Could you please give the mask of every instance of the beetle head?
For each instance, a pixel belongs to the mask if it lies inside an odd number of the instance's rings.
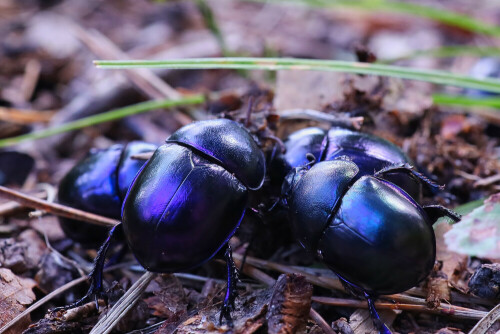
[[[314,155],[308,152],[306,156],[309,162],[302,166],[294,168],[288,173],[283,182],[281,192],[285,206],[287,203],[287,198],[289,197],[295,186],[305,173],[316,163],[316,159]]]

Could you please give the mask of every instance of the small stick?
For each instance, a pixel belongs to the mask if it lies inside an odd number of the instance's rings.
[[[243,268],[243,273],[249,276],[266,285],[270,286],[274,284],[275,284],[276,280],[267,274],[251,265],[244,264],[246,265]],[[241,266],[241,259],[235,257],[237,256],[234,255],[240,255],[236,253],[233,253],[233,259],[235,263],[235,264],[239,269]]]
[[[331,289],[345,291],[340,281],[336,279],[330,277],[318,276],[312,275],[295,267],[292,267],[285,265],[248,256],[246,259],[246,262],[256,267],[263,269],[269,269],[277,271],[282,273],[286,273],[290,274],[299,272],[301,274],[305,276],[308,281],[316,285]],[[241,260],[242,256],[239,254],[234,254],[233,257]]]
[[[40,77],[42,67],[39,61],[34,59],[30,59],[27,63],[25,67],[25,71],[23,79],[21,86],[22,94],[24,101],[29,101],[31,97],[32,97]]]
[[[61,204],[49,202],[2,186],[0,186],[0,196],[10,199],[28,207],[42,210],[55,215],[86,222],[98,225],[111,227],[117,225],[119,221],[91,213],[66,206]]]
[[[16,201],[10,201],[0,204],[0,216],[3,216],[8,215],[17,210],[23,208],[23,205],[20,204]],[[42,199],[48,195],[45,191],[41,191],[31,195],[37,198],[42,198]]]
[[[397,302],[402,302],[408,304],[403,304],[381,303],[381,305],[391,305],[391,308],[397,308],[393,305],[410,305],[408,308],[415,307],[415,310],[421,310],[432,313],[443,314],[464,318],[473,319],[481,319],[487,312],[470,309],[452,305],[441,304],[441,309],[437,309],[441,311],[436,311],[427,307],[424,299],[405,295],[403,294],[394,294],[392,295],[381,296],[381,297],[395,300]],[[307,280],[313,284],[330,289],[345,291],[339,280],[330,277],[313,275],[297,267],[292,267],[268,261],[247,256],[246,263],[264,269],[274,270],[283,273],[299,273],[305,276]],[[351,306],[354,307],[363,307],[361,305],[367,305],[364,301],[352,301],[355,302],[364,303],[366,304],[356,304],[359,306]],[[233,254],[234,259],[240,259],[243,257],[239,254]]]
[[[295,119],[310,120],[329,123],[333,126],[338,126],[352,128],[358,130],[360,129],[364,119],[363,117],[352,117],[338,116],[329,114],[315,110],[309,109],[292,109],[288,110],[285,110],[278,113],[281,120],[290,120]]]
[[[0,120],[20,124],[30,124],[40,122],[49,122],[56,111],[49,111],[27,110],[23,110],[14,108],[0,107]]]
[[[477,180],[473,185],[475,187],[483,186],[487,186],[500,181],[500,174],[497,174],[495,175]]]
[[[336,333],[332,328],[324,319],[320,314],[311,307],[309,315],[323,331],[324,333],[329,334],[336,334]]]
[[[480,320],[469,333],[470,334],[479,334],[486,333],[500,318],[500,304],[495,307]]]
[[[112,331],[113,327],[129,312],[138,301],[143,292],[149,284],[156,276],[156,274],[148,271],[140,277],[118,301],[106,315],[105,317],[101,318],[89,334],[106,334]]]
[[[153,98],[160,99],[165,98],[178,99],[182,95],[158,77],[155,73],[148,69],[140,69],[139,71],[129,70],[125,71],[125,73],[132,82],[146,94]],[[116,46],[113,42],[97,30],[87,30],[75,23],[71,22],[75,35],[97,55],[104,58],[126,59],[130,59],[130,57]]]
[[[431,309],[424,305],[404,304],[397,303],[375,302],[376,309],[388,309],[399,310],[416,311],[442,315],[449,315],[457,318],[478,320],[483,318],[487,313],[487,312],[461,307],[442,303],[440,306],[435,309]],[[359,308],[368,308],[368,304],[366,301],[327,297],[313,296],[312,301],[326,305]]]

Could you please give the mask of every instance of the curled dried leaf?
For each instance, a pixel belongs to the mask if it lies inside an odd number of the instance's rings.
[[[32,290],[36,283],[33,279],[18,277],[11,270],[4,268],[0,268],[0,328],[22,312],[23,312],[27,305],[31,304],[36,298]],[[5,333],[8,334],[19,333],[29,325],[30,321],[30,317],[28,315],[24,320],[19,322]]]

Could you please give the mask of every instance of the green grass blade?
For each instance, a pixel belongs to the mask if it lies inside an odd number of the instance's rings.
[[[421,17],[469,31],[494,36],[500,36],[500,27],[485,23],[465,15],[444,9],[440,9],[421,5],[413,3],[395,1],[379,0],[245,0],[245,1],[281,4],[296,4],[322,8],[332,8],[341,7],[373,12],[374,11],[406,14],[408,15]]]
[[[435,104],[455,106],[470,107],[481,107],[500,108],[500,97],[477,98],[473,98],[465,96],[450,95],[442,94],[433,94],[432,97]]]
[[[106,112],[80,119],[57,126],[15,137],[8,138],[0,140],[0,148],[10,146],[24,141],[40,139],[62,133],[79,129],[86,127],[120,119],[132,115],[156,109],[192,105],[203,103],[205,99],[203,95],[195,95],[187,97],[173,100],[156,100],[144,102]]]
[[[439,84],[478,89],[487,91],[500,93],[500,81],[495,79],[478,79],[466,76],[453,74],[444,71],[416,69],[390,65],[328,60],[295,59],[291,58],[236,58],[203,58],[187,59],[114,61],[106,60],[94,61],[97,66],[103,68],[160,68],[183,69],[238,69],[261,70],[308,70],[331,71],[396,77],[405,79],[425,81]]]
[[[195,2],[200,13],[208,30],[210,31],[217,41],[221,50],[223,56],[229,56],[227,46],[223,35],[219,27],[218,23],[210,6],[206,2],[205,0],[196,0]]]
[[[491,57],[500,57],[500,48],[492,47],[463,46],[458,45],[456,46],[449,46],[434,48],[426,50],[419,50],[407,55],[400,57],[388,59],[378,60],[377,63],[384,64],[389,64],[397,61],[404,60],[412,59],[420,57],[448,58],[463,56]]]

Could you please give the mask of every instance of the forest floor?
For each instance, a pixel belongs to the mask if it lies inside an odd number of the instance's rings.
[[[39,139],[26,141],[0,149],[0,184],[53,203],[60,179],[93,148],[103,149],[117,143],[142,140],[160,145],[177,129],[196,120],[223,117],[242,122],[256,137],[267,155],[277,147],[275,137],[284,140],[291,132],[311,125],[327,128],[331,125],[309,110],[354,121],[353,126],[397,144],[427,176],[446,187],[444,191],[424,196],[423,204],[440,204],[466,214],[489,198],[482,211],[471,217],[478,223],[469,228],[457,228],[453,237],[444,237],[453,227],[444,220],[435,225],[438,264],[428,279],[408,292],[381,299],[378,308],[385,323],[397,333],[467,333],[499,302],[500,214],[483,223],[484,214],[499,211],[500,173],[500,114],[493,108],[450,106],[433,103],[433,94],[480,95],[479,91],[387,77],[314,71],[181,70],[112,70],[95,68],[94,59],[155,59],[233,56],[284,57],[390,63],[412,68],[435,69],[464,75],[471,72],[480,58],[471,54],[451,57],[415,56],[419,51],[453,45],[495,48],[500,46],[499,39],[413,15],[339,7],[325,8],[239,1],[178,1],[114,0],[22,1],[0,1],[0,139],[14,137],[151,99],[174,98],[205,94],[205,103],[155,110]],[[241,274],[233,327],[217,321],[225,284],[225,267],[218,257],[200,267],[177,275],[157,275],[144,291],[133,308],[115,325],[115,333],[288,333],[286,326],[303,333],[365,333],[375,330],[363,300],[347,293],[334,274],[297,244],[285,219],[279,215],[261,214],[259,220],[249,214],[231,240],[237,264],[248,254]],[[97,249],[85,248],[65,236],[51,207],[33,212],[34,207],[0,195],[0,327],[53,291],[88,274]],[[109,300],[97,310],[93,302],[69,314],[48,312],[53,307],[69,304],[86,292],[87,285],[82,283],[57,295],[15,323],[6,333],[89,333],[99,319],[105,319],[115,303],[144,273],[129,251],[116,269],[105,272]],[[419,3],[453,11],[499,26],[500,7],[488,1],[425,1]],[[267,211],[279,197],[279,186],[267,178],[265,185],[252,199],[252,206]],[[460,241],[479,243],[489,238],[498,244],[487,252],[476,252],[480,245],[461,250]],[[474,333],[499,333],[499,321],[478,330]],[[470,286],[470,277],[480,268],[483,272],[479,286]],[[302,110],[299,118],[292,111]]]

